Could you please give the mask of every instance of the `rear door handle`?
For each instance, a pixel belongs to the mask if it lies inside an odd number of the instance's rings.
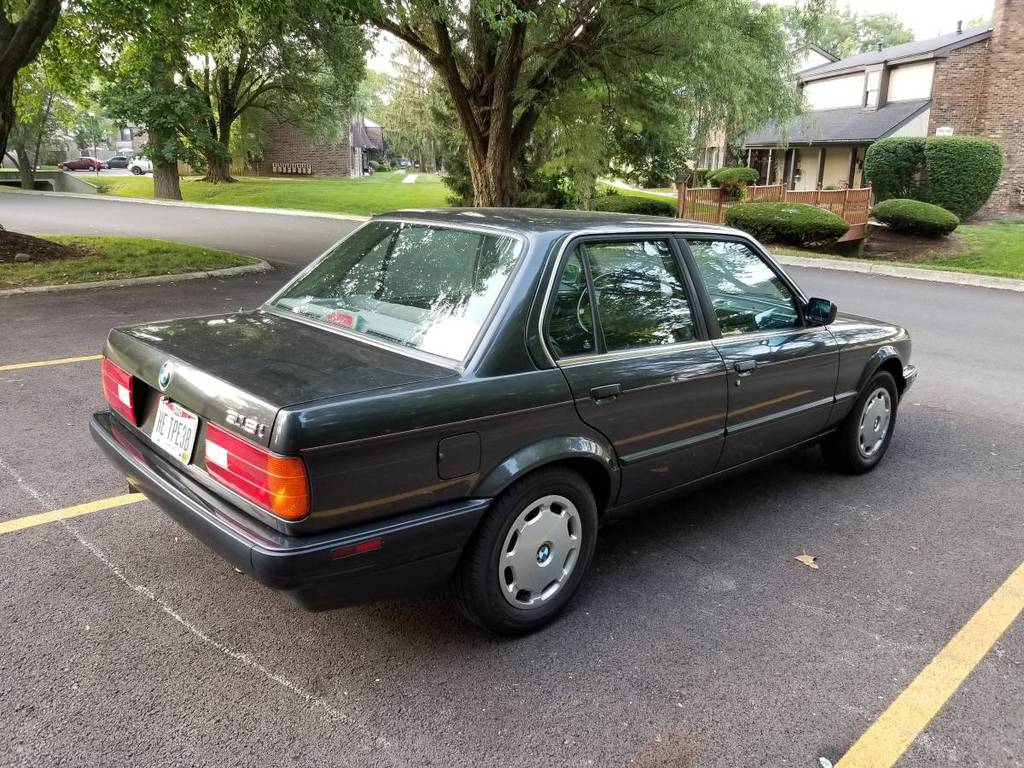
[[[593,387],[590,391],[590,396],[595,403],[598,403],[613,400],[621,395],[621,385],[619,383]]]
[[[734,363],[734,369],[739,376],[748,376],[757,366],[756,360],[750,359],[746,360],[741,360]]]

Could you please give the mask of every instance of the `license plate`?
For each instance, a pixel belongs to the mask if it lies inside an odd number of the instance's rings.
[[[163,396],[159,403],[151,438],[155,445],[168,452],[184,464],[190,462],[197,434],[199,421],[198,416]]]

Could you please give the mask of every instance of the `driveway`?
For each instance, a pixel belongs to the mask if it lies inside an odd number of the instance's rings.
[[[143,500],[0,535],[0,608],[9,637],[0,667],[0,704],[7,715],[0,739],[0,764],[25,766],[142,764],[480,766],[818,766],[819,756],[836,762],[1024,560],[1021,489],[1024,472],[1024,359],[1019,351],[1024,295],[874,276],[792,269],[805,291],[837,300],[841,308],[905,323],[913,330],[920,379],[902,405],[893,445],[880,469],[861,478],[835,475],[813,449],[737,481],[676,499],[602,533],[591,576],[568,612],[546,631],[514,642],[484,636],[439,598],[396,601],[313,615],[241,576]],[[85,434],[88,415],[102,405],[95,359],[0,371],[0,522],[122,496],[126,487]],[[321,245],[292,246],[290,266],[265,276],[0,300],[7,331],[0,339],[0,365],[94,355],[111,325],[255,306]],[[1018,618],[904,755],[900,766],[1021,766],[1024,749],[1024,627]],[[282,248],[325,220],[264,216],[262,233]],[[803,552],[819,556],[816,572],[792,559]],[[16,227],[4,196],[0,197],[0,221]],[[201,231],[217,236],[215,222],[221,212],[212,212]]]
[[[268,213],[253,213],[204,207],[156,205],[125,200],[26,194],[0,191],[0,224],[11,230],[34,234],[71,234],[143,236],[191,243],[254,255],[277,265],[294,267],[302,266],[361,223],[355,220]]]

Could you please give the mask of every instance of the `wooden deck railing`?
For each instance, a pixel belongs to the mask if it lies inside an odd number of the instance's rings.
[[[865,237],[870,208],[871,187],[836,190],[809,190],[801,191],[789,190],[782,184],[770,185],[748,186],[744,202],[791,202],[808,204],[828,210],[840,216],[850,224],[850,229],[841,241],[858,240]],[[727,209],[738,201],[723,193],[723,189],[716,187],[688,188],[683,182],[677,185],[677,217],[709,223],[725,223]]]

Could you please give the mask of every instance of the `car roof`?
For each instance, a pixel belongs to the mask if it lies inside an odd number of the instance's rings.
[[[569,234],[583,230],[590,232],[606,230],[610,232],[649,231],[653,229],[687,232],[736,233],[734,229],[717,225],[681,219],[606,212],[553,209],[508,208],[449,208],[445,209],[408,209],[391,212],[375,217],[453,226],[485,226],[522,234],[537,233],[562,233]]]

